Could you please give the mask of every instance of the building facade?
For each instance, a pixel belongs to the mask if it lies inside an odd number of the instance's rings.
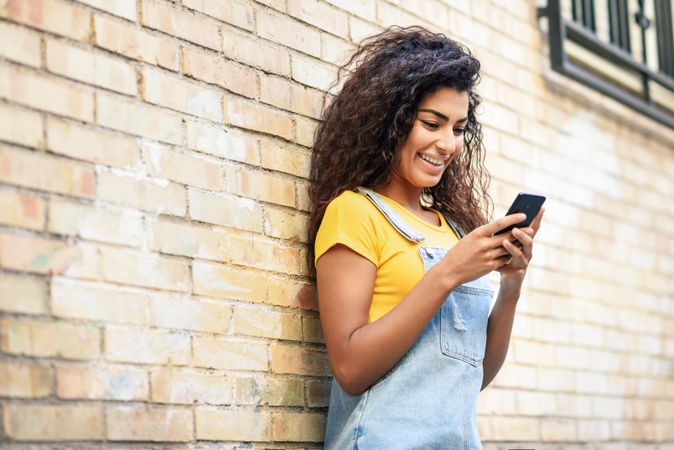
[[[508,361],[494,382],[480,397],[478,421],[486,449],[674,449],[674,128],[552,69],[550,19],[539,18],[534,0],[223,0],[0,0],[0,395],[2,448],[321,448],[331,374],[321,334],[314,285],[305,265],[308,175],[311,147],[324,93],[335,79],[336,69],[359,41],[392,25],[423,25],[466,43],[484,64],[480,92],[492,197],[500,216],[519,190],[546,194],[547,210],[517,314]],[[620,70],[581,52],[578,60],[628,84]],[[582,15],[567,2],[562,5],[564,16]],[[640,59],[638,35],[632,35],[635,59]],[[653,89],[655,99],[666,99],[669,92]],[[659,72],[653,56],[646,64]],[[611,2],[596,2],[598,12]],[[598,25],[599,38],[610,33]]]

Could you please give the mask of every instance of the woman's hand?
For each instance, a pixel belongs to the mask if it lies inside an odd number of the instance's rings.
[[[440,279],[446,281],[447,292],[452,290],[459,285],[478,278],[501,267],[511,259],[511,253],[504,253],[503,245],[504,235],[493,235],[499,231],[511,225],[517,224],[526,218],[525,214],[519,213],[503,217],[475,229],[466,235],[454,246],[448,252],[441,262],[429,270],[435,272],[440,271]]]
[[[521,229],[517,228],[513,229],[508,235],[508,237],[502,239],[501,245],[508,253],[509,259],[507,263],[496,269],[501,275],[501,289],[515,291],[519,291],[528,267],[529,263],[532,259],[534,238],[539,229],[544,212],[544,208],[541,209],[532,223],[531,227]],[[511,235],[515,240],[510,240]],[[519,245],[513,243],[518,241]]]

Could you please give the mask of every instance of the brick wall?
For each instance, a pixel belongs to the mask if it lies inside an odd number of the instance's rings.
[[[550,449],[674,449],[674,132],[549,71],[545,37],[537,28],[534,1],[234,0],[0,0],[0,395],[2,447],[178,447],[261,448],[320,448],[327,404],[329,368],[321,336],[312,283],[305,264],[309,150],[321,105],[321,93],[333,81],[336,66],[357,41],[391,24],[424,24],[468,43],[484,63],[483,97],[489,165],[494,175],[492,191],[500,215],[518,190],[543,191],[549,198],[546,220],[518,313],[507,366],[479,401],[479,424],[487,449],[529,446]]]

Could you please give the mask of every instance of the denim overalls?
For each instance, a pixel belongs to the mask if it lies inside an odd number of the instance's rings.
[[[363,450],[378,449],[384,450],[401,449],[482,449],[476,422],[476,405],[483,378],[482,362],[485,352],[487,324],[492,294],[486,276],[460,286],[450,293],[439,310],[410,349],[392,369],[362,394],[353,396],[345,392],[333,378],[324,448],[330,450],[359,449]],[[360,188],[359,192],[368,198],[403,237],[419,245],[419,251],[426,272],[447,253],[447,249],[424,247],[424,236],[408,226],[396,212],[371,190]]]

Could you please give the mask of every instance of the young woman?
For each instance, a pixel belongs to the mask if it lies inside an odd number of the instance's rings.
[[[494,236],[499,230],[523,220],[524,214],[510,215],[487,224],[488,198],[486,193],[488,177],[482,163],[484,155],[476,109],[481,101],[473,89],[479,78],[479,63],[463,45],[419,27],[393,28],[365,41],[339,73],[350,72],[339,94],[326,106],[316,137],[312,162],[310,237],[314,247],[311,263],[315,263],[321,321],[334,375],[325,440],[325,449],[481,449],[476,423],[476,403],[479,392],[492,381],[505,359],[517,302],[542,212],[530,227]],[[495,270],[500,272],[500,290],[490,315],[492,293],[486,275]]]

